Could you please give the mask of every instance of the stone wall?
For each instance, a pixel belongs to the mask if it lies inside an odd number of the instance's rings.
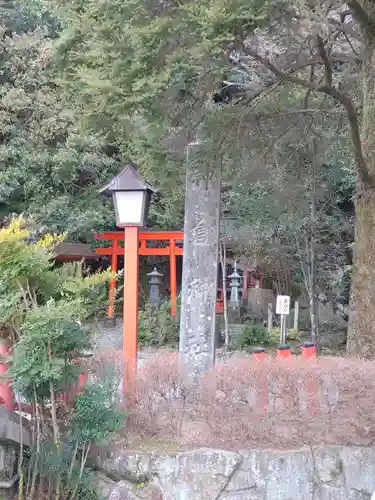
[[[210,449],[200,449],[191,451],[164,454],[154,453],[140,453],[128,451],[97,450],[95,459],[101,471],[100,476],[101,489],[107,500],[135,500],[141,498],[151,500],[370,500],[375,488],[375,448],[362,446],[345,447],[334,446],[318,448],[307,448],[293,451],[261,450],[234,452]]]

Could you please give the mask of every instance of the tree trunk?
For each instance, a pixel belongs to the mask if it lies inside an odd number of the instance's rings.
[[[226,246],[223,242],[220,246],[220,260],[222,271],[222,277],[223,299],[223,307],[225,340],[225,349],[228,350],[229,348],[229,333],[228,312],[227,295],[226,291],[227,277],[227,272],[226,268],[227,264],[226,251]]]
[[[316,344],[317,352],[319,352],[319,335],[318,314],[316,284],[316,251],[317,229],[317,218],[316,195],[317,163],[317,140],[315,136],[313,140],[311,183],[311,211],[309,243],[310,248],[309,252],[310,256],[309,261],[309,285],[311,329],[312,337],[313,340]]]
[[[351,288],[349,323],[347,345],[347,350],[349,354],[355,354],[360,355],[366,358],[375,358],[375,264],[374,260],[375,254],[375,190],[367,188],[356,201],[355,205],[356,209],[356,231],[353,258],[353,268]]]
[[[374,261],[375,255],[375,187],[374,183],[375,173],[375,42],[373,38],[367,37],[366,44],[366,53],[363,64],[363,111],[362,134],[361,138],[363,153],[370,179],[366,183],[358,175],[357,188],[357,196],[355,201],[356,221],[355,242],[353,252],[353,268],[351,288],[347,350],[349,354],[355,354],[367,358],[375,358],[375,265]]]

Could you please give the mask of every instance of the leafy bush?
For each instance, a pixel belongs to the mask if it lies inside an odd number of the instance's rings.
[[[73,400],[78,391],[77,382],[83,364],[77,361],[83,358],[85,350],[90,347],[90,333],[83,325],[84,320],[100,310],[105,304],[104,286],[110,277],[110,272],[98,273],[84,276],[78,264],[68,264],[55,269],[53,261],[53,249],[62,238],[54,235],[47,235],[35,242],[23,219],[16,219],[0,230],[0,313],[3,331],[8,332],[13,340],[12,365],[8,373],[19,396],[34,408],[32,417],[33,437],[29,456],[24,458],[21,448],[19,464],[19,499],[25,494],[29,498],[43,497],[47,487],[56,500],[84,498],[95,498],[93,492],[84,485],[86,462],[91,445],[94,441],[103,439],[121,424],[122,416],[111,405],[110,388],[102,383],[95,386],[89,386]]]
[[[245,349],[254,346],[277,345],[280,340],[280,327],[274,327],[269,333],[265,326],[257,323],[253,320],[249,320],[245,322],[241,332],[235,339],[234,346],[237,349]],[[293,329],[289,329],[287,332],[287,340],[293,341],[294,340],[299,340],[299,332]]]
[[[138,338],[140,345],[147,346],[177,345],[179,337],[179,323],[178,319],[170,314],[170,301],[163,301],[158,308],[149,306],[146,306],[145,309],[139,312],[138,329]]]
[[[119,428],[123,422],[124,415],[116,409],[108,404],[112,397],[111,387],[106,384],[97,384],[93,385],[88,385],[81,394],[76,397],[73,410],[69,420],[71,434],[75,441],[85,443],[98,442],[107,438],[109,434]]]
[[[244,349],[251,346],[262,346],[268,344],[270,339],[269,338],[267,330],[262,324],[258,324],[249,321],[245,323],[240,334],[236,337],[235,342],[235,348],[240,349]]]
[[[269,337],[270,343],[278,343],[280,339],[280,328],[278,327],[274,327],[269,333]],[[298,330],[291,329],[287,329],[287,340],[292,341],[299,341],[300,339],[299,333]]]

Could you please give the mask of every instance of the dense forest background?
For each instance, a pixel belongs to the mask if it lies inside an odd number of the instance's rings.
[[[372,15],[358,2],[326,4],[318,1],[250,2],[179,2],[129,0],[122,2],[15,0],[1,3],[1,65],[0,208],[3,221],[15,213],[28,215],[35,233],[66,232],[68,241],[91,242],[93,232],[116,227],[111,204],[98,196],[98,189],[130,158],[139,166],[143,175],[160,190],[151,210],[151,225],[165,229],[183,229],[185,153],[187,143],[203,133],[209,150],[221,158],[223,214],[233,222],[229,237],[237,253],[265,261],[271,274],[282,264],[286,291],[299,292],[334,305],[347,317],[352,270],[361,270],[362,279],[353,278],[361,306],[355,306],[356,331],[369,330],[368,306],[372,299],[362,289],[371,289],[371,266],[368,262],[372,244],[365,236],[352,268],[354,232],[359,212],[364,216],[357,233],[364,236],[373,228],[367,213],[372,193],[368,145],[372,142],[360,135],[364,97],[358,82],[362,77],[370,26],[362,23]]]

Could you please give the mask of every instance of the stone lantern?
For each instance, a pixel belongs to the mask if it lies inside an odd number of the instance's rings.
[[[156,268],[151,272],[147,274],[149,281],[149,291],[148,304],[151,306],[156,307],[160,305],[161,298],[160,291],[161,288],[163,275],[158,272]]]
[[[240,285],[241,277],[237,271],[236,266],[235,267],[234,272],[228,277],[230,281],[229,283],[230,285],[230,296],[229,305],[234,309],[238,309],[240,305],[239,291]]]

